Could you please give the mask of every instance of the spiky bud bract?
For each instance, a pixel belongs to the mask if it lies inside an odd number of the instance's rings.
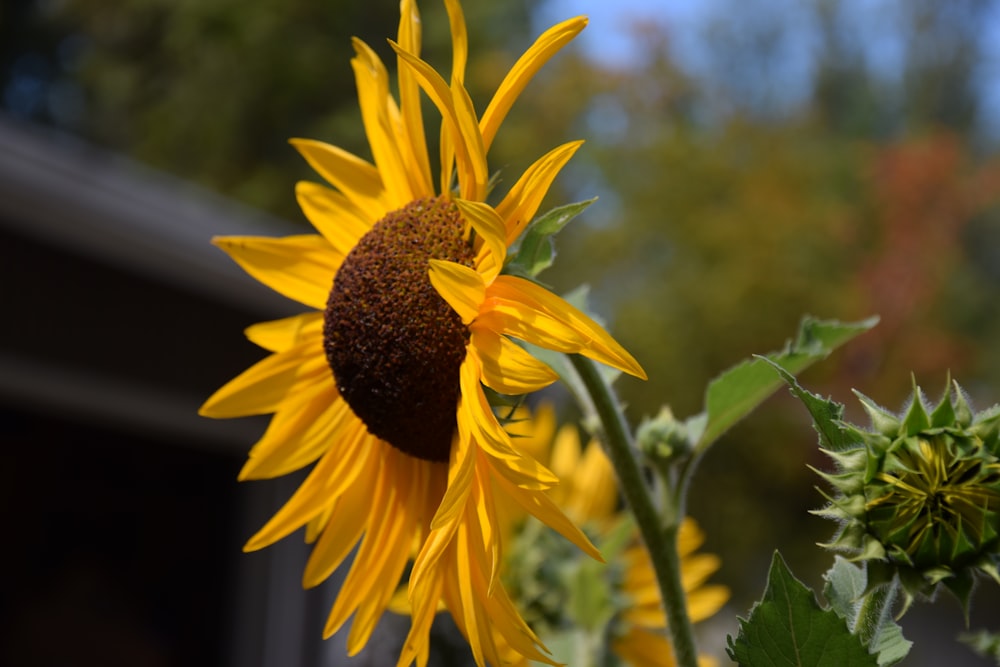
[[[950,384],[938,404],[932,406],[917,385],[902,414],[894,414],[855,391],[872,424],[866,429],[842,420],[843,405],[819,397],[801,388],[788,373],[781,373],[812,414],[822,450],[835,461],[834,472],[816,471],[833,491],[820,490],[829,503],[815,513],[840,523],[831,541],[823,545],[867,566],[868,591],[898,580],[903,593],[903,612],[916,597],[932,597],[941,585],[956,594],[966,614],[977,571],[1000,583],[1000,405],[975,414],[959,384]]]

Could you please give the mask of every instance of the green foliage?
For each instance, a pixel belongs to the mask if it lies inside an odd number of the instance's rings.
[[[820,607],[811,591],[795,578],[779,554],[775,551],[763,597],[751,610],[749,618],[740,620],[740,632],[736,639],[729,637],[728,653],[732,659],[743,667],[876,667],[881,664],[867,649],[865,644],[857,634],[852,633],[844,619],[833,610]]]
[[[980,655],[993,659],[1000,666],[1000,633],[993,633],[983,630],[972,633],[964,633],[959,636],[959,640],[971,648]]]
[[[556,254],[553,236],[563,229],[570,221],[581,213],[597,199],[593,198],[585,201],[559,206],[536,218],[530,223],[516,242],[509,250],[509,259],[504,268],[505,272],[533,279],[544,270],[552,266]]]
[[[750,413],[781,386],[781,379],[775,376],[767,363],[777,366],[792,374],[797,373],[829,355],[833,350],[875,326],[878,321],[877,317],[849,324],[806,317],[802,320],[796,339],[788,341],[784,350],[770,354],[766,357],[743,362],[725,372],[709,384],[706,394],[706,409],[704,414],[693,417],[688,424],[704,422],[705,426],[694,447],[702,451],[741,419]]]
[[[862,395],[862,402],[872,419],[870,432],[841,420],[843,406],[805,391],[790,373],[773,365],[812,414],[824,451],[834,460],[838,469],[833,473],[818,473],[834,490],[827,507],[814,513],[838,522],[838,529],[827,548],[849,553],[853,559],[866,562],[867,588],[902,585],[904,613],[917,597],[932,597],[941,585],[951,591],[960,602],[968,620],[969,601],[977,571],[1000,582],[1000,456],[1000,410],[993,408],[974,415],[958,383],[947,390],[938,405],[932,408],[916,384],[906,412],[898,418]]]
[[[826,583],[823,591],[833,611],[837,613],[877,657],[879,666],[885,667],[899,663],[909,652],[912,643],[903,637],[902,630],[892,617],[892,605],[895,599],[895,588],[883,588],[868,590],[867,574],[864,568],[855,565],[837,555],[833,566],[824,576]]]

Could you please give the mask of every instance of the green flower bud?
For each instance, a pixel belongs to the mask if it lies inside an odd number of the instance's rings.
[[[690,436],[687,425],[683,422],[676,419],[668,406],[663,406],[654,419],[645,418],[639,426],[636,432],[636,438],[639,450],[654,461],[669,461],[680,455],[688,453],[691,448]]]
[[[870,589],[886,583],[898,576],[904,592],[906,609],[916,596],[932,596],[940,583],[955,593],[966,610],[977,570],[1000,581],[1000,406],[974,415],[961,388],[955,383],[953,392],[946,392],[937,406],[931,408],[917,386],[905,414],[898,418],[856,391],[871,420],[871,431],[838,421],[843,438],[836,447],[823,450],[838,464],[836,474],[818,472],[834,491],[827,507],[815,513],[841,522],[832,542],[821,546],[850,553],[856,561],[868,561]]]

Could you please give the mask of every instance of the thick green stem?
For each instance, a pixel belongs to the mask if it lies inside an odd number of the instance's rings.
[[[678,549],[678,536],[682,514],[677,495],[668,491],[664,496],[663,517],[659,514],[651,497],[649,487],[637,460],[631,433],[618,402],[609,386],[601,376],[594,362],[579,355],[568,355],[588,392],[602,426],[604,442],[610,459],[617,473],[623,494],[632,511],[651,558],[668,620],[668,628],[678,667],[697,667],[697,651],[681,578],[681,564]]]

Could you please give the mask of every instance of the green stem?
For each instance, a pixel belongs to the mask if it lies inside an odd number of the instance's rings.
[[[603,429],[603,437],[609,457],[617,473],[623,494],[631,509],[651,558],[668,620],[668,627],[678,667],[697,667],[697,652],[691,622],[687,612],[686,595],[681,582],[681,566],[678,548],[678,536],[682,514],[679,496],[668,491],[664,494],[663,517],[659,515],[650,494],[649,487],[637,460],[630,430],[618,402],[609,386],[601,376],[595,363],[579,355],[569,355],[570,360],[588,392]]]

